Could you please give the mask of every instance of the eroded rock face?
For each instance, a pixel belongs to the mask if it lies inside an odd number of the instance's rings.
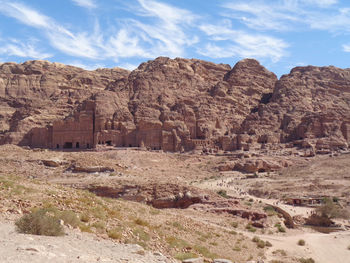
[[[248,116],[242,125],[241,130],[267,143],[271,141],[278,143],[286,143],[291,142],[295,145],[307,148],[326,149],[332,149],[345,148],[349,147],[350,97],[350,70],[331,67],[317,67],[310,66],[306,67],[298,67],[293,69],[290,74],[282,76],[276,85],[269,103],[265,104],[260,104],[256,112]]]
[[[232,69],[229,65],[212,63],[194,59],[172,59],[161,57],[141,64],[136,70],[131,72],[117,68],[88,71],[75,67],[44,61],[29,61],[22,64],[6,63],[0,65],[0,143],[10,143],[34,147],[55,148],[73,148],[78,149],[93,148],[100,144],[129,147],[143,147],[168,151],[183,151],[196,149],[209,151],[221,149],[226,151],[264,149],[295,146],[310,149],[311,155],[349,147],[350,139],[350,70],[331,67],[297,67],[277,81],[277,77],[262,66],[256,60],[246,59],[239,61]],[[265,169],[268,165],[257,163],[247,163],[243,170]]]
[[[58,63],[51,63],[47,61],[29,61],[22,64],[10,63],[5,63],[0,65],[0,143],[10,143],[24,145],[31,145],[32,143],[28,134],[35,127],[41,128],[53,122],[67,117],[77,110],[84,101],[94,95],[103,92],[109,93],[111,98],[119,97],[123,97],[123,91],[117,93],[108,90],[118,89],[118,81],[121,81],[129,76],[129,71],[117,68],[113,69],[100,69],[93,71],[88,71],[72,66],[68,66]],[[34,143],[40,144],[44,147],[48,146],[47,140],[45,132],[41,131],[42,141]],[[124,100],[118,99],[120,106]]]

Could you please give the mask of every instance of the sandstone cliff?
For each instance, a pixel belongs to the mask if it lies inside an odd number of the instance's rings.
[[[280,80],[256,61],[252,59],[245,59],[239,62],[232,68],[228,65],[208,62],[195,59],[172,59],[162,57],[143,63],[132,72],[117,68],[88,71],[75,67],[44,61],[29,61],[22,64],[6,63],[0,65],[0,143],[10,143],[35,147],[64,148],[91,148],[99,143],[120,146],[142,146],[170,151],[189,150],[197,148],[230,150],[290,146],[308,147],[316,150],[348,148],[350,140],[350,70],[331,67],[299,67],[292,70],[290,74],[282,76]]]

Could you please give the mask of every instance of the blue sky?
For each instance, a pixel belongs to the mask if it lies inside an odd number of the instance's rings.
[[[292,67],[307,65],[349,67],[350,55],[350,1],[331,0],[175,0],[15,0],[0,0],[0,62],[23,62],[27,60],[42,59],[93,69],[100,67],[119,67],[133,69],[143,62],[160,56],[194,58],[233,65],[240,59],[248,57],[257,59],[265,66],[279,76],[289,72]]]

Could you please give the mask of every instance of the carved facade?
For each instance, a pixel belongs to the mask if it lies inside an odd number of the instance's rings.
[[[176,151],[188,150],[204,148],[213,146],[213,142],[207,139],[200,139],[196,138],[196,124],[190,124],[190,130],[187,134],[179,136],[175,128],[168,123],[163,124],[161,121],[140,121],[136,127],[127,128],[124,123],[113,122],[113,120],[108,120],[96,114],[95,103],[92,101],[86,101],[82,106],[81,110],[64,120],[56,121],[44,128],[33,128],[29,136],[30,138],[30,146],[33,147],[57,149],[85,149],[94,148],[98,145],[108,145],[118,147],[146,147],[153,150]]]

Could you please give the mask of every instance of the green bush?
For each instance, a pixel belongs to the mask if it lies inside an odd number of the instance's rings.
[[[220,190],[216,193],[219,195],[224,198],[229,198],[227,194],[226,190]]]
[[[21,233],[38,235],[55,236],[59,236],[64,235],[64,231],[62,226],[59,221],[59,218],[53,213],[52,213],[46,209],[39,209],[31,213],[23,216],[15,223],[17,231]]]
[[[283,226],[282,227],[280,223],[276,223],[275,226],[276,228],[277,226],[278,232],[280,232],[285,233],[286,231],[286,230]]]
[[[324,218],[330,219],[337,218],[341,218],[346,219],[350,218],[350,214],[347,210],[340,207],[338,203],[333,201],[332,199],[326,198],[325,197],[323,204],[319,207],[316,208],[316,214]]]
[[[297,244],[300,246],[304,246],[305,244],[305,240],[301,239],[300,239]]]
[[[299,261],[301,263],[315,263],[315,260],[311,258],[303,259],[305,258],[300,258]]]
[[[251,223],[248,223],[245,228],[250,232],[254,233],[255,231],[256,233],[256,228],[251,225]]]

